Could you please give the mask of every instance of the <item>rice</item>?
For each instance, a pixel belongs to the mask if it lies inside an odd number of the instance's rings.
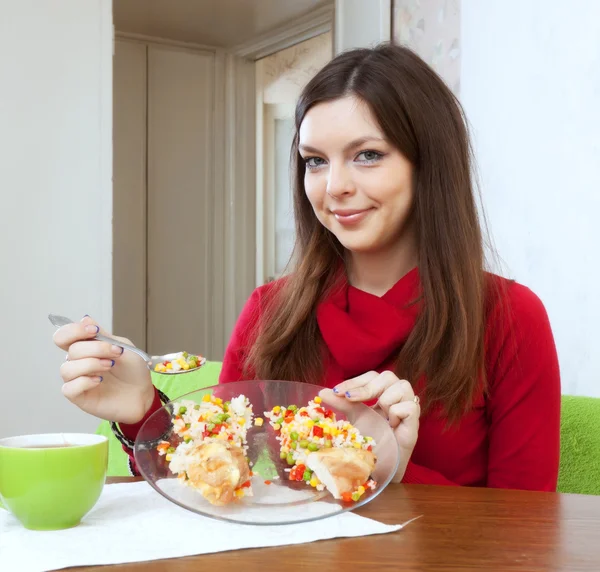
[[[175,443],[163,441],[156,447],[159,455],[166,456],[170,471],[178,476],[182,481],[187,482],[186,472],[192,463],[197,462],[194,455],[190,454],[198,445],[215,441],[227,441],[239,447],[247,459],[248,444],[246,439],[248,428],[252,426],[253,418],[252,406],[247,398],[243,395],[234,398],[229,402],[225,402],[221,399],[206,394],[200,403],[190,400],[182,400],[174,403],[172,423]],[[251,488],[247,486],[242,489],[245,493],[237,496],[251,496]]]
[[[369,436],[363,436],[358,429],[346,421],[336,419],[335,414],[330,410],[321,406],[322,400],[318,396],[308,402],[307,406],[299,408],[294,405],[286,406],[276,406],[270,411],[264,413],[270,424],[278,433],[276,437],[280,444],[280,457],[288,463],[291,469],[286,469],[290,480],[304,481],[318,490],[324,490],[325,486],[320,482],[310,469],[306,467],[308,454],[324,448],[350,448],[363,449],[371,451],[376,445],[375,441]],[[367,487],[373,488],[371,480]]]

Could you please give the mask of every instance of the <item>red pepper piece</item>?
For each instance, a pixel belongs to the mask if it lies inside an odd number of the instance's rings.
[[[267,485],[269,485],[273,483],[269,480],[266,480],[263,482]]]
[[[322,427],[315,425],[312,429],[313,435],[316,437],[323,437],[323,431]]]
[[[309,416],[308,412],[304,411],[302,411],[301,413],[300,411],[300,416],[307,417]]]
[[[241,488],[249,488],[251,485],[251,481],[249,480],[247,481],[241,485]]]
[[[352,493],[348,492],[344,492],[343,494],[342,492],[342,500],[345,502],[352,502]]]

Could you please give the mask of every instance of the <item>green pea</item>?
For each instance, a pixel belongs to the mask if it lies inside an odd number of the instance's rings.
[[[294,442],[290,443],[290,448],[294,450],[297,449],[297,442]]]
[[[312,442],[308,444],[308,450],[314,452],[319,450],[319,446],[315,443]]]
[[[356,502],[357,501],[359,500],[360,496],[358,492],[356,492],[352,494],[352,500]]]
[[[280,454],[280,458],[282,459],[286,459],[287,457],[287,453],[283,451],[281,451]]]
[[[200,405],[196,404],[194,407],[195,410],[198,411],[200,410]]]
[[[298,433],[296,432],[291,432],[290,435],[291,440],[293,441],[297,441],[299,437]]]
[[[191,424],[190,423],[186,423],[185,426],[186,429],[190,429],[191,428]]]
[[[192,438],[188,436],[187,436],[184,438],[184,442],[187,443],[191,442],[192,440]]]
[[[189,352],[184,351],[182,355],[185,358],[187,358],[189,354],[187,353]]]
[[[308,447],[309,443],[307,440],[302,440],[299,442],[299,446],[304,449],[306,449]]]
[[[167,449],[167,453],[168,453],[172,454],[175,453],[175,447],[170,447]]]
[[[282,425],[284,421],[284,418],[283,417],[279,417],[281,418],[277,419],[275,423]]]
[[[230,407],[231,404],[230,401],[226,401],[223,405],[223,407],[224,411],[228,411]]]
[[[302,480],[305,481],[310,481],[312,474],[311,470],[307,469],[306,469],[303,474]]]
[[[225,413],[223,413],[218,415],[219,421],[222,423],[226,421],[230,418],[229,414]]]
[[[207,426],[207,430],[210,431],[211,431],[215,428],[215,424],[213,423],[209,423]]]
[[[330,440],[325,440],[325,447],[327,448],[331,448],[332,446],[332,441]]]
[[[183,406],[182,405],[179,409],[179,410],[178,414],[181,415],[185,414],[187,411],[187,407]]]
[[[295,461],[292,454],[288,454],[287,457],[287,461],[288,465],[294,465],[295,463]]]
[[[295,405],[289,405],[287,409],[295,413],[298,409],[299,408]]]

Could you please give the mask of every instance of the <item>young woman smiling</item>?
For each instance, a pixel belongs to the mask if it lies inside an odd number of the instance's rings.
[[[296,133],[292,153],[297,240],[291,270],[286,277],[258,288],[250,297],[236,324],[223,362],[220,383],[244,379],[283,379],[317,383],[332,390],[338,399],[376,403],[393,428],[403,456],[396,482],[555,490],[559,463],[560,379],[556,349],[546,311],[537,296],[526,287],[486,271],[482,234],[472,181],[471,156],[466,124],[460,105],[441,79],[417,56],[403,47],[385,45],[349,51],[337,56],[308,83],[296,108]],[[90,317],[80,323],[63,328],[55,334],[55,342],[70,354],[62,368],[63,392],[74,404],[99,417],[118,422],[127,444],[147,417],[162,404],[140,359],[99,342],[90,340],[99,328]]]

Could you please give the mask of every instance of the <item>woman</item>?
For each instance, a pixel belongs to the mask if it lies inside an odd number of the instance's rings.
[[[405,48],[387,45],[342,53],[317,74],[304,90],[296,109],[296,135],[292,151],[297,239],[293,271],[285,278],[255,290],[237,321],[224,360],[220,382],[248,379],[287,379],[317,383],[332,389],[339,400],[376,402],[393,428],[403,455],[396,482],[556,490],[559,456],[560,379],[556,349],[547,315],[541,301],[526,287],[485,272],[482,236],[473,188],[468,136],[461,108],[449,89],[424,62]],[[56,343],[69,353],[62,370],[64,395],[86,412],[120,423],[113,425],[127,449],[142,423],[162,403],[140,359],[102,342],[88,341],[100,328],[87,316],[80,324],[65,327],[55,334]]]

